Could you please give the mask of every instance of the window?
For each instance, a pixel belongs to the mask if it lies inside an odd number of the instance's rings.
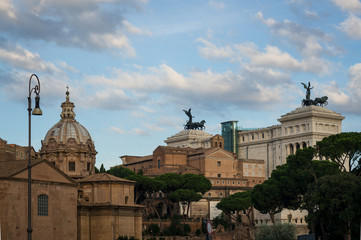
[[[158,158],[158,168],[160,168],[161,164],[161,162]]]
[[[216,174],[218,175],[216,176],[220,178],[221,176],[221,174]]]
[[[125,204],[129,203],[128,202],[129,196],[125,196]]]
[[[44,194],[42,194],[38,196],[38,216],[48,216],[48,196]]]
[[[219,196],[222,197],[223,195],[223,193],[220,193]]]
[[[215,147],[217,147],[217,142],[215,142]]]
[[[219,161],[217,161],[217,166],[221,166],[221,162]]]
[[[75,171],[75,162],[69,162],[68,167],[69,167],[69,171]]]
[[[208,193],[208,197],[211,197],[211,193]]]
[[[90,171],[90,163],[87,163],[87,171]]]
[[[222,148],[222,143],[219,143],[219,147]]]

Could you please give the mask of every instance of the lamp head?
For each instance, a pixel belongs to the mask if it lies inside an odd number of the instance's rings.
[[[35,107],[32,112],[32,115],[42,115],[42,111],[39,106],[40,104],[40,96],[38,95],[36,95],[35,100]]]

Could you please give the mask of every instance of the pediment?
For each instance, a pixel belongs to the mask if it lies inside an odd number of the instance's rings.
[[[209,151],[206,152],[205,155],[206,158],[228,158],[232,160],[234,160],[234,156],[233,153],[230,152],[220,148],[216,149],[213,149]]]
[[[51,165],[53,163],[50,163],[44,160],[37,164],[33,165],[32,169],[31,170],[31,178],[34,180],[50,182],[61,183],[74,184],[75,182],[64,173],[62,171]],[[28,179],[28,170],[26,169],[12,176],[14,178]]]

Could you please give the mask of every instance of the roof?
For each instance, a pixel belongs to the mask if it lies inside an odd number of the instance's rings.
[[[86,177],[77,181],[80,183],[91,182],[118,182],[133,183],[134,185],[135,181],[133,181],[117,177],[107,173],[96,173],[98,174],[93,174]]]
[[[28,161],[26,160],[13,160],[9,161],[6,161],[0,162],[0,178],[10,178],[22,172],[27,171],[28,167]],[[70,177],[63,172],[53,164],[48,161],[44,159],[34,159],[32,160],[31,161],[31,166],[32,168],[41,163],[45,163],[68,180],[73,184],[77,183]]]
[[[24,160],[13,160],[9,161],[6,161],[0,162],[0,178],[5,177],[10,177],[18,173],[27,169],[28,161]],[[43,160],[38,160],[33,160],[31,161],[32,165],[33,166]]]

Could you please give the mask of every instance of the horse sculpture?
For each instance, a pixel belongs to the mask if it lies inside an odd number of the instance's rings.
[[[327,101],[328,97],[326,96],[324,96],[320,98],[315,98],[314,103],[316,104],[314,105],[325,106],[329,103]]]
[[[207,121],[203,120],[200,122],[191,122],[190,124],[188,121],[186,125],[184,125],[184,129],[187,130],[204,130],[205,128],[204,123],[207,123],[205,122]]]

